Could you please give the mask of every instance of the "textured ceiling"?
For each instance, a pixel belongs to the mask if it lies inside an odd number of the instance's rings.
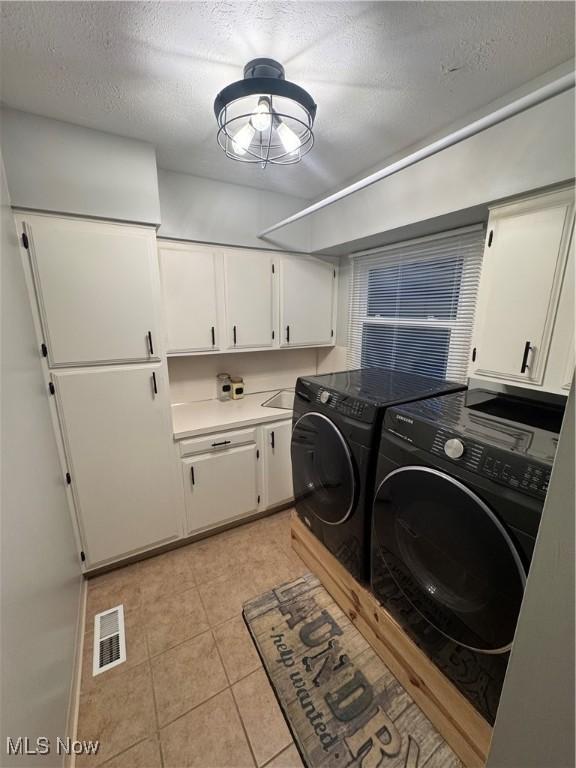
[[[574,56],[574,7],[570,2],[229,2],[2,2],[2,102],[15,108],[155,143],[160,167],[311,198],[342,184],[346,179],[438,131]],[[258,56],[274,57],[284,64],[288,78],[308,89],[318,104],[315,147],[302,163],[291,167],[247,167],[227,159],[216,145],[213,98],[222,87],[241,77],[244,62]]]

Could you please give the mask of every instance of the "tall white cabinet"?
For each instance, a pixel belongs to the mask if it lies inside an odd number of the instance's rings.
[[[573,263],[574,198],[571,189],[532,197],[515,203],[495,207],[490,213],[476,314],[470,375],[477,378],[566,394],[566,382],[573,372],[574,318]]]
[[[48,360],[51,368],[127,361],[159,360],[159,334],[157,288],[156,244],[154,231],[147,228],[69,218],[27,215],[20,220],[20,228],[26,237]]]
[[[168,383],[163,365],[142,365],[60,371],[52,375],[68,461],[69,476],[87,561],[93,563],[110,561],[177,538],[180,532],[177,517],[178,501],[173,450],[170,439],[171,423],[166,403]]]
[[[15,218],[21,235],[23,262],[28,279],[39,342],[46,363],[47,393],[51,394],[56,431],[60,442],[64,481],[68,485],[82,558],[88,570],[172,540],[181,534],[182,491],[174,461],[169,392],[159,316],[159,274],[154,229],[81,219],[22,213]]]

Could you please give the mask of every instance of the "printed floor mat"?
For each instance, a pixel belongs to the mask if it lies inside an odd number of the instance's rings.
[[[307,768],[442,768],[462,768],[462,763],[398,681],[313,574],[308,574],[296,580],[280,586],[246,603],[243,610],[244,618],[303,760]]]

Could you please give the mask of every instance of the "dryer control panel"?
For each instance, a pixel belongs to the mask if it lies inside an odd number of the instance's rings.
[[[486,477],[494,481],[537,498],[544,498],[547,492],[551,469],[549,465],[510,450],[502,449],[479,440],[475,440],[453,429],[428,422],[391,409],[385,415],[385,430],[422,450],[427,451],[467,470]]]

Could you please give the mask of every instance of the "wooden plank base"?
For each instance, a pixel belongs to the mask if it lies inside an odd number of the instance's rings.
[[[493,729],[469,702],[426,656],[368,590],[356,581],[340,563],[318,540],[294,513],[292,517],[291,531],[292,545],[295,551],[318,578],[327,590],[429,719],[468,768],[480,768],[485,765]]]

